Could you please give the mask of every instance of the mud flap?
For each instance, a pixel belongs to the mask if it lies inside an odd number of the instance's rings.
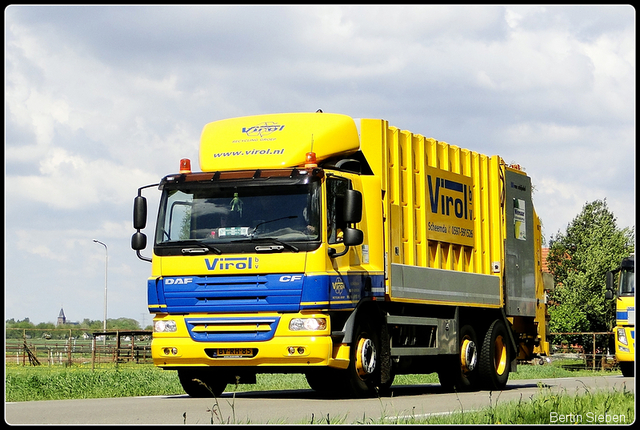
[[[386,322],[383,321],[380,334],[380,344],[381,348],[380,355],[381,365],[380,372],[380,384],[383,386],[387,385],[392,379],[391,369],[392,365],[390,350],[391,350],[390,346],[389,331]]]

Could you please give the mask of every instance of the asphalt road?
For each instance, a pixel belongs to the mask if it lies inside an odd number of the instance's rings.
[[[443,393],[437,384],[414,386],[393,386],[393,396],[373,399],[330,399],[321,397],[311,390],[266,391],[237,393],[234,398],[232,393],[224,393],[218,400],[219,407],[214,408],[214,399],[194,399],[185,395],[123,398],[19,402],[5,403],[5,421],[9,424],[206,424],[225,422],[236,423],[305,424],[323,422],[350,424],[361,422],[369,423],[371,418],[378,423],[382,416],[391,421],[398,416],[418,416],[476,410],[512,400],[526,399],[544,390],[574,394],[596,389],[612,389],[634,391],[635,387],[634,379],[620,376],[608,376],[510,381],[503,392]]]

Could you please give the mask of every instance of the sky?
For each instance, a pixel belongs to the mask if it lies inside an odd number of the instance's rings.
[[[535,205],[547,241],[565,229],[587,202],[605,199],[620,228],[635,225],[635,172],[636,46],[635,9],[626,6],[251,6],[10,6],[5,9],[5,319],[55,322],[62,306],[69,321],[103,320],[106,261],[108,318],[132,318],[147,326],[153,318],[147,313],[146,284],[151,265],[138,259],[131,249],[132,205],[137,189],[178,171],[180,158],[190,158],[197,172],[200,133],[207,122],[233,117],[280,112],[333,112],[357,118],[382,118],[397,127],[489,155],[499,155],[508,163],[519,163],[533,180]],[[150,226],[154,219],[158,193],[148,189]]]

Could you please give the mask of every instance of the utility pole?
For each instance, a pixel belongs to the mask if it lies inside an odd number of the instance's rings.
[[[93,242],[103,245],[105,249],[105,274],[104,297],[104,315],[103,324],[104,340],[105,345],[106,343],[106,339],[107,317],[107,287],[108,265],[108,249],[106,244],[98,240],[94,239]]]

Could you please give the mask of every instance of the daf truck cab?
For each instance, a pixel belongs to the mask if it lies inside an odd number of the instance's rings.
[[[607,299],[616,299],[616,325],[614,329],[615,339],[615,356],[617,361],[624,376],[630,377],[634,376],[635,338],[635,288],[634,265],[634,255],[623,259],[619,267],[615,270],[607,273],[607,290],[605,294]],[[616,273],[618,276],[616,285]]]

